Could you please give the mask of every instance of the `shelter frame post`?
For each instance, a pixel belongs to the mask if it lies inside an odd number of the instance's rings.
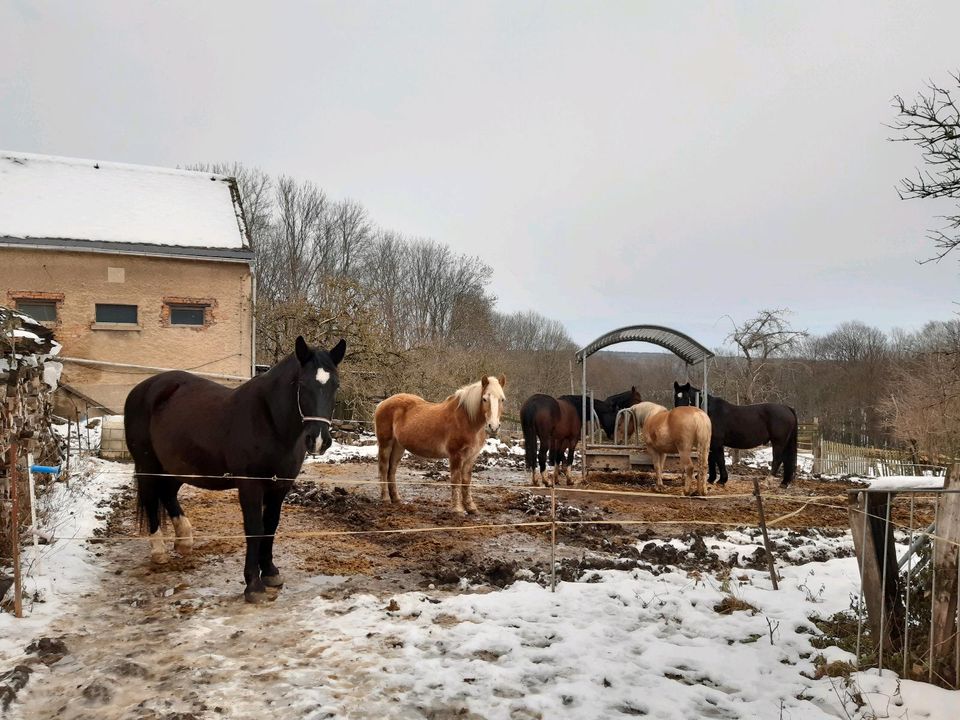
[[[581,396],[582,407],[581,420],[581,481],[585,484],[587,480],[587,444],[586,425],[587,421],[586,404],[587,359],[585,353],[582,358],[582,373]]]

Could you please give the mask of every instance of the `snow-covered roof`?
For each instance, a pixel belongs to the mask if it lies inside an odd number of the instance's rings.
[[[252,258],[234,178],[209,173],[21,153],[0,151],[0,245],[34,245],[115,252],[248,259]]]

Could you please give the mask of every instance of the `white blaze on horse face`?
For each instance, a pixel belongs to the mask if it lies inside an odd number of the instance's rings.
[[[318,368],[316,375],[316,379],[319,384],[324,385],[329,381],[330,377],[330,373],[322,368]]]
[[[502,404],[505,399],[503,394],[496,379],[492,378],[487,387],[487,392],[484,394],[483,399],[487,407],[487,418],[486,427],[488,434],[495,435],[499,430],[501,421],[500,417],[502,409]]]

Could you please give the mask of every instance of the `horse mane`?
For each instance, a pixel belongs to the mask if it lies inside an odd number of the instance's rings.
[[[471,422],[476,421],[481,406],[483,394],[482,381],[477,381],[462,387],[455,391],[451,398],[457,398],[459,406],[464,408]],[[500,400],[505,399],[497,377],[489,376],[487,379],[489,385],[493,385],[499,392]]]
[[[643,426],[646,419],[656,414],[667,411],[667,407],[648,401],[644,401],[631,407],[633,414],[640,426]]]

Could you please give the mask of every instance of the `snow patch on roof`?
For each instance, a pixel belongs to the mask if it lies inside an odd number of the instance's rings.
[[[209,173],[0,151],[0,238],[30,239],[34,238],[116,242],[151,245],[242,250],[248,249],[240,208],[235,197],[235,182],[229,177]]]

